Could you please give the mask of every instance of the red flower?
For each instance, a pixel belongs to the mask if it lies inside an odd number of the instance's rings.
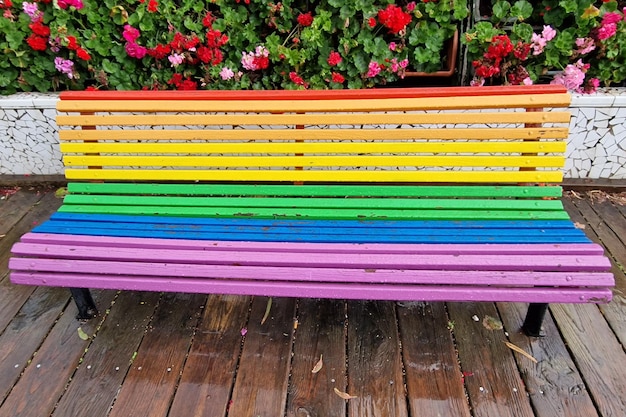
[[[308,88],[308,83],[303,80],[297,73],[292,71],[292,72],[289,73],[289,76],[292,82],[296,84],[305,87],[303,88]]]
[[[8,9],[12,7],[12,3],[11,0],[0,0],[0,9]]]
[[[376,19],[374,17],[370,17],[368,21],[368,25],[372,28],[376,26],[377,24]]]
[[[171,49],[169,45],[158,44],[155,48],[148,49],[147,54],[148,52],[148,55],[158,60],[163,59],[169,55],[171,51]]]
[[[79,47],[76,51],[78,57],[83,60],[86,61],[90,60],[91,58],[91,57],[88,52],[83,49]]]
[[[98,88],[92,85],[85,87],[85,91],[98,91]]]
[[[389,4],[385,10],[379,10],[378,15],[378,21],[386,27],[388,28],[390,33],[396,34],[405,29],[407,25],[411,22],[411,15],[403,11],[400,7],[393,4]]]
[[[306,14],[300,14],[297,18],[298,23],[303,26],[306,27],[311,25],[313,21],[313,17],[311,12],[307,12]]]
[[[44,37],[48,37],[50,34],[50,28],[42,24],[40,20],[36,21],[36,22],[29,24],[29,28],[31,29],[34,34]]]
[[[254,57],[253,62],[254,67],[258,70],[262,70],[268,68],[269,64],[269,59],[268,57],[260,56],[256,56],[258,57]]]
[[[332,82],[338,83],[342,83],[346,80],[345,79],[341,74],[334,72],[332,74]]]
[[[227,43],[229,39],[227,35],[223,35],[219,30],[208,29],[206,36],[207,40],[207,45],[212,48],[219,48]]]
[[[197,83],[189,78],[187,78],[179,87],[180,90],[197,90]]]
[[[525,44],[520,41],[521,42],[518,42],[513,52],[514,56],[522,61],[526,60],[530,52],[531,46],[530,44]]]
[[[67,46],[68,49],[72,50],[76,50],[80,47],[79,46],[74,36],[68,36],[66,39],[68,43]]]
[[[215,20],[215,18],[209,10],[204,18],[203,17],[202,23],[204,27],[211,28],[212,26],[212,24]]]
[[[335,66],[342,62],[342,60],[341,56],[338,52],[334,51],[332,51],[329,55],[327,61],[330,66]]]
[[[157,0],[149,0],[147,8],[147,11],[152,13],[157,12],[158,8],[158,4]]]
[[[46,38],[39,36],[35,34],[31,34],[27,39],[27,42],[30,47],[34,50],[41,51],[45,51],[47,47],[47,44],[48,38]]]

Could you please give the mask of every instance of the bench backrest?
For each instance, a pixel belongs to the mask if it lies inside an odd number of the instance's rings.
[[[570,95],[560,86],[517,86],[513,87],[473,87],[321,91],[71,92],[61,94],[57,110],[68,113],[57,117],[67,179],[74,180],[148,181],[153,182],[184,181],[324,182],[451,183],[557,183],[561,181],[570,115],[565,109],[570,103]]]

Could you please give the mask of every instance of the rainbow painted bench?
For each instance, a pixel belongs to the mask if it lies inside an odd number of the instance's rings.
[[[10,266],[13,283],[70,287],[83,319],[97,314],[88,288],[348,299],[527,302],[531,304],[523,327],[528,335],[538,335],[548,303],[608,303],[614,281],[602,247],[590,242],[569,218],[559,199],[569,119],[567,91],[555,86],[391,89],[356,91],[69,92],[60,94],[58,124],[69,192],[58,212],[15,244]]]

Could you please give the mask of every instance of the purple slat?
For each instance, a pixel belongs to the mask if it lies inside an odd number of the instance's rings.
[[[132,261],[228,265],[248,265],[298,267],[384,269],[434,269],[460,271],[473,270],[523,270],[576,272],[595,271],[601,272],[609,270],[611,266],[607,258],[596,255],[529,255],[519,254],[509,255],[483,254],[479,256],[472,254],[429,254],[416,253],[392,254],[364,252],[360,253],[278,252],[262,252],[231,250],[214,251],[210,250],[173,250],[149,248],[127,248],[44,244],[16,243],[12,250],[15,255],[34,255],[46,258],[123,261]]]
[[[88,274],[97,271],[101,274],[116,276],[123,271],[124,275],[143,276],[238,279],[280,281],[335,282],[405,284],[496,285],[509,285],[513,286],[534,285],[540,286],[603,287],[614,286],[614,279],[612,273],[505,271],[473,271],[453,272],[441,270],[409,270],[326,268],[240,266],[226,265],[213,265],[128,262],[110,261],[68,260],[33,258],[13,258],[10,262],[11,270],[22,271]]]
[[[438,286],[362,284],[316,283],[303,282],[297,283],[239,280],[197,279],[186,278],[173,280],[168,278],[148,277],[143,278],[123,275],[113,276],[97,275],[34,273],[11,272],[12,283],[66,287],[81,287],[128,290],[186,292],[214,294],[227,294],[289,297],[357,299],[411,301],[484,301],[566,303],[605,303],[611,300],[611,291],[607,289],[576,289],[524,287],[520,288],[495,287]]]
[[[348,253],[389,253],[452,254],[470,253],[475,254],[536,254],[545,255],[550,254],[591,255],[596,254],[601,256],[604,252],[602,246],[593,243],[571,244],[353,244],[319,243],[271,242],[238,242],[171,239],[135,238],[126,238],[35,233],[29,233],[22,236],[21,242],[33,243],[68,244],[80,246],[106,246],[132,248],[176,249],[203,250],[231,250],[260,252],[271,251],[289,252]]]

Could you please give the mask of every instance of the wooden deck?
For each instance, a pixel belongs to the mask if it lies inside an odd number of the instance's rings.
[[[76,310],[66,289],[16,286],[9,283],[7,269],[9,249],[19,236],[51,214],[62,203],[52,188],[13,189],[0,187],[0,332],[0,417],[209,416],[248,417],[418,416],[529,417],[612,417],[623,416],[626,409],[626,276],[626,197],[598,192],[566,195],[567,209],[593,240],[603,243],[614,261],[617,284],[614,301],[607,305],[553,305],[545,324],[546,338],[530,339],[519,332],[526,306],[508,303],[409,303],[291,299],[259,298],[135,292],[93,291],[102,314],[86,324],[75,320]],[[513,351],[505,342],[518,346],[539,362]],[[322,366],[318,373],[312,372],[321,357]],[[347,400],[340,397],[341,392],[356,397]]]

